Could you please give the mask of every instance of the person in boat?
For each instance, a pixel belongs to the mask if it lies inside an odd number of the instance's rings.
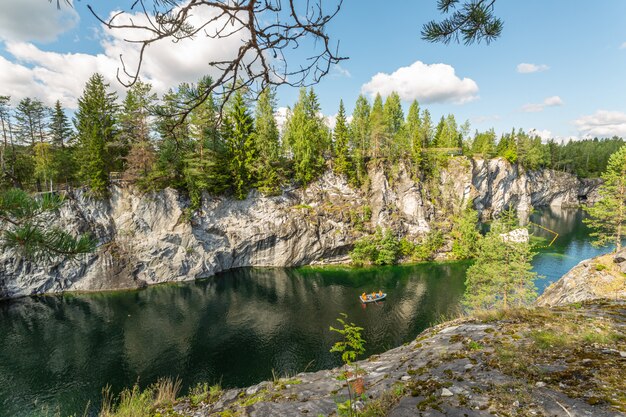
[[[378,295],[378,297],[382,297],[383,294],[381,290],[379,290]]]
[[[367,297],[367,296],[365,292],[363,293],[362,293],[361,297],[364,301]]]

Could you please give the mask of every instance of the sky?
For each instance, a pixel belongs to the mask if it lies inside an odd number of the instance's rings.
[[[384,96],[398,90],[406,110],[415,98],[422,108],[428,108],[434,120],[451,112],[459,123],[469,120],[473,129],[481,131],[493,128],[500,134],[518,128],[535,132],[546,139],[573,140],[588,137],[626,136],[626,2],[622,0],[587,1],[583,0],[497,0],[495,12],[504,22],[503,36],[489,45],[434,44],[421,40],[420,31],[424,22],[439,18],[435,0],[345,0],[341,10],[326,30],[339,47],[340,55],[350,58],[337,65],[315,88],[323,112],[332,122],[341,98],[350,114],[360,93],[372,99],[377,92]],[[11,95],[14,102],[25,97],[38,97],[50,106],[58,99],[69,109],[74,109],[87,79],[95,72],[101,73],[122,98],[126,89],[115,79],[120,63],[120,52],[131,65],[136,49],[123,40],[128,34],[105,29],[86,8],[91,5],[103,16],[128,6],[131,0],[81,0],[59,10],[47,0],[3,0],[0,15],[0,95]],[[183,81],[194,81],[213,71],[207,65],[215,56],[227,56],[237,48],[239,39],[215,40],[199,37],[191,41],[177,44],[161,43],[149,48],[143,74],[159,94]],[[282,87],[278,89],[278,105],[283,108],[295,104],[298,92],[296,88]],[[307,57],[308,45],[304,44],[289,57],[297,60]]]

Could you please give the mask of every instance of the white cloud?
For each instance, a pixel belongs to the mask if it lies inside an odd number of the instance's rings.
[[[274,114],[274,118],[276,121],[277,126],[280,132],[282,132],[287,120],[290,110],[288,107],[280,107],[278,108],[277,108]]]
[[[621,44],[620,49],[626,49],[626,42],[625,42]]]
[[[594,114],[582,116],[574,121],[581,135],[585,137],[606,137],[619,136],[626,137],[626,113],[618,111],[598,110]]]
[[[36,41],[47,42],[55,40],[60,34],[74,27],[79,22],[79,16],[75,9],[66,5],[57,10],[56,3],[43,0],[3,0],[0,15],[0,40],[17,41]]]
[[[334,77],[344,77],[351,78],[351,73],[340,65],[338,64],[337,64],[333,66],[331,70],[330,75]]]
[[[425,64],[419,60],[407,67],[401,67],[391,74],[381,73],[374,75],[370,81],[362,86],[361,91],[366,94],[374,95],[379,92],[382,96],[387,96],[395,90],[403,101],[411,101],[416,99],[422,103],[447,102],[461,104],[477,99],[478,89],[476,82],[468,78],[461,79],[455,74],[455,70],[452,66],[444,64]]]
[[[545,71],[551,68],[547,65],[543,64],[521,63],[517,65],[517,72],[520,73],[526,74],[527,73],[532,73]]]
[[[553,135],[551,131],[546,129],[540,130],[534,128],[529,130],[529,135],[534,136],[539,136],[544,142],[553,137]]]
[[[125,89],[116,78],[117,71],[120,66],[119,56],[122,55],[128,68],[134,69],[138,55],[138,45],[125,42],[124,38],[135,39],[142,34],[125,31],[111,31],[103,27],[100,35],[100,43],[103,48],[103,53],[94,55],[79,53],[61,53],[45,51],[30,43],[15,41],[5,41],[6,50],[15,58],[15,63],[0,57],[0,78],[1,94],[11,95],[15,101],[27,96],[41,98],[46,104],[51,105],[58,99],[68,108],[76,108],[78,98],[81,94],[85,83],[94,72],[99,72],[122,97],[125,93]],[[218,71],[208,66],[209,62],[232,58],[246,34],[242,31],[235,36],[224,39],[213,39],[201,36],[191,39],[187,39],[174,43],[169,40],[163,40],[153,43],[147,51],[142,66],[141,76],[143,80],[151,83],[155,91],[160,94],[182,82],[195,82],[205,75],[217,76]],[[199,8],[192,18],[198,20],[210,18],[210,9]],[[135,23],[141,23],[142,15],[134,15]],[[49,4],[43,0],[36,0],[42,3]],[[224,22],[218,21],[218,25]]]
[[[558,96],[552,96],[547,98],[541,103],[535,103],[527,104],[522,107],[522,111],[527,112],[539,112],[543,111],[547,107],[551,107],[560,106],[564,104],[563,100]]]

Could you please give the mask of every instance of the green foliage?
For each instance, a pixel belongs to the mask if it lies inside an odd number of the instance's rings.
[[[256,185],[261,192],[268,195],[274,195],[279,194],[284,175],[282,168],[283,163],[280,146],[279,131],[274,117],[275,109],[275,95],[272,90],[266,89],[260,94],[256,108],[254,144],[257,154],[254,171],[256,176]]]
[[[70,139],[73,132],[71,126],[59,100],[57,100],[53,109],[49,127],[49,132],[51,143],[56,147],[63,148]]]
[[[303,87],[300,91],[299,98],[287,120],[283,139],[292,154],[294,169],[294,179],[301,184],[308,184],[320,175],[325,167],[324,155],[329,149],[329,133],[320,114],[320,108],[317,97],[311,88],[308,93]]]
[[[59,228],[50,225],[50,215],[58,211],[64,200],[56,194],[44,194],[36,198],[32,197],[22,190],[18,189],[10,189],[0,193],[0,223],[2,227],[0,231],[0,247],[4,250],[10,251],[27,259],[35,261],[62,258],[70,258],[82,253],[94,251],[96,242],[87,235],[75,237]]]
[[[370,106],[366,96],[360,95],[357,99],[353,113],[353,118],[349,126],[349,146],[353,153],[353,158],[354,174],[353,181],[354,185],[359,186],[365,183],[367,174],[366,167],[366,161],[370,154],[371,138],[370,113]]]
[[[247,195],[252,179],[252,171],[256,152],[253,134],[254,130],[253,119],[247,107],[241,92],[237,91],[234,96],[232,105],[226,115],[224,122],[223,134],[228,148],[228,152],[230,159],[230,173],[233,185],[235,197],[239,199],[244,199]]]
[[[482,0],[466,0],[460,3],[459,0],[438,0],[437,9],[443,14],[451,14],[439,22],[433,20],[424,25],[421,32],[422,39],[432,42],[439,42],[447,44],[453,41],[458,43],[461,41],[466,45],[483,42],[488,44],[500,36],[503,28],[503,21],[494,14],[494,1]]]
[[[604,181],[599,190],[600,198],[594,205],[585,207],[585,210],[590,214],[591,218],[584,220],[594,231],[590,234],[594,239],[593,244],[597,246],[605,246],[613,243],[618,251],[621,247],[621,243],[625,232],[626,222],[626,146],[623,146],[609,158],[606,171],[601,175]]]
[[[468,259],[472,258],[476,255],[481,235],[477,229],[478,219],[478,213],[468,203],[468,207],[459,215],[453,219],[453,226],[450,234],[452,238],[452,253],[455,259]]]
[[[336,328],[330,325],[330,331],[335,332],[342,336],[343,339],[335,343],[330,350],[330,352],[337,352],[341,354],[341,358],[345,365],[350,365],[357,357],[365,352],[365,341],[362,337],[363,328],[357,326],[353,323],[348,321],[348,315],[342,312],[340,317],[335,320],[341,324],[341,328]]]
[[[403,238],[400,242],[401,252],[402,256],[413,261],[418,262],[432,260],[442,246],[445,242],[444,234],[442,230],[433,229],[428,233],[418,242],[413,242]]]
[[[74,122],[76,128],[79,147],[80,175],[89,184],[92,194],[96,196],[104,196],[107,192],[109,181],[109,172],[115,167],[118,160],[119,150],[111,146],[115,140],[117,124],[116,117],[117,107],[116,102],[116,95],[107,91],[108,86],[100,74],[94,74],[88,81],[81,96],[78,101],[78,108]]]
[[[395,264],[398,260],[401,254],[401,247],[400,242],[390,229],[382,230],[379,226],[374,234],[366,236],[356,241],[354,248],[350,254],[351,262],[356,265],[372,264],[379,265],[388,265]]]
[[[343,102],[341,99],[340,103],[333,135],[334,142],[333,143],[334,169],[337,174],[344,175],[349,178],[353,178],[355,175],[352,165],[351,157],[349,147],[349,139],[348,124],[347,122]]]
[[[492,223],[490,232],[479,241],[477,254],[475,263],[468,269],[466,279],[466,288],[464,304],[471,309],[509,308],[507,307],[526,305],[536,297],[536,290],[534,284],[537,274],[532,271],[531,261],[534,255],[528,242],[514,242],[502,236],[512,230],[511,225],[506,221],[497,220]]]

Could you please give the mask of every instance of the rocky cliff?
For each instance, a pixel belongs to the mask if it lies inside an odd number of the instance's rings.
[[[361,416],[411,417],[415,416],[432,417],[446,416],[465,417],[514,416],[614,417],[626,415],[626,306],[623,301],[602,302],[551,309],[516,309],[483,313],[473,318],[463,318],[428,329],[412,342],[355,364],[362,373],[364,394],[352,403]],[[332,369],[264,382],[244,389],[216,390],[184,398],[158,410],[162,415],[193,416],[248,416],[252,417],[295,416],[337,416],[349,397],[347,384],[342,375],[345,369]]]
[[[414,180],[404,167],[386,171],[381,165],[370,167],[368,189],[352,189],[344,179],[329,172],[304,189],[285,189],[281,196],[265,197],[253,191],[245,200],[205,196],[199,211],[189,214],[187,199],[177,191],[169,189],[154,193],[142,193],[130,186],[112,186],[108,200],[93,200],[83,189],[71,194],[58,216],[50,220],[76,232],[90,232],[99,240],[97,252],[72,260],[37,267],[8,253],[0,254],[0,298],[64,291],[92,291],[141,287],[148,284],[195,279],[233,268],[248,266],[294,266],[313,263],[346,261],[348,252],[357,238],[378,226],[391,228],[398,234],[415,238],[428,232],[435,224],[441,225],[471,201],[484,218],[490,217],[509,206],[523,212],[542,205],[576,206],[593,194],[598,185],[597,181],[581,180],[568,174],[552,171],[526,171],[501,159],[478,160],[452,157],[435,179],[425,183]]]
[[[551,284],[537,300],[535,305],[542,306],[557,306],[602,299],[626,299],[626,248],[615,254],[608,254],[582,261],[557,281]]]

